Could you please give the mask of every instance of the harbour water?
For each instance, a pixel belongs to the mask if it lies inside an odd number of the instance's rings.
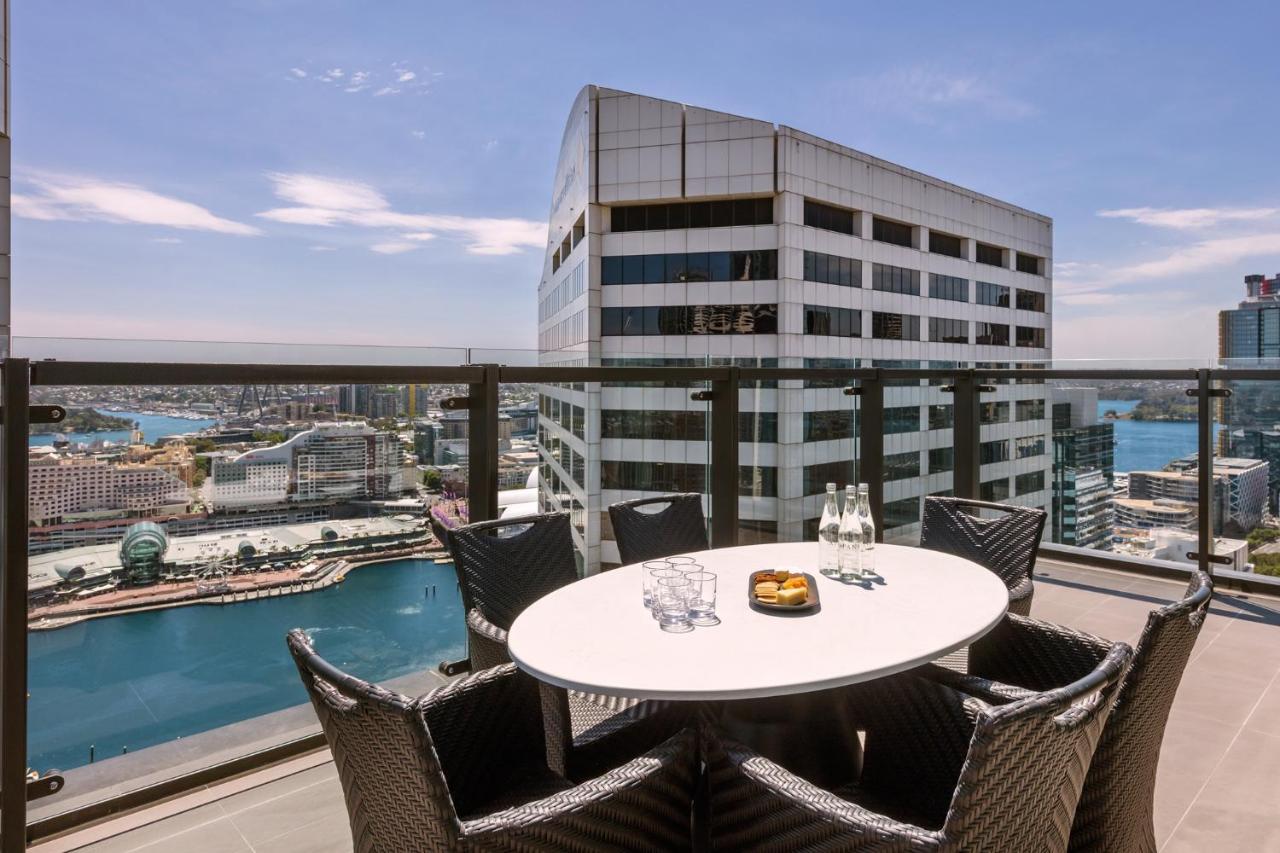
[[[129,419],[137,422],[146,442],[152,442],[165,435],[179,434],[197,431],[214,425],[218,421],[211,419],[190,419],[135,412],[98,410],[104,414]],[[88,433],[69,433],[65,435],[70,442],[90,444],[97,441],[123,442],[129,439],[130,433],[126,430]],[[53,444],[53,434],[31,435],[29,442],[32,446]]]
[[[283,639],[289,629],[300,626],[312,634],[319,652],[336,665],[368,681],[383,681],[427,669],[465,656],[464,622],[453,567],[420,558],[363,566],[350,572],[343,583],[319,591],[227,605],[196,605],[96,619],[29,635],[29,764],[38,770],[68,769],[88,763],[91,744],[99,760],[234,723],[307,702]],[[436,596],[426,594],[434,584]]]
[[[1172,460],[1197,452],[1197,424],[1193,421],[1138,421],[1121,419],[1115,421],[1115,470],[1123,472],[1138,470],[1160,470]],[[1098,414],[1100,418],[1107,410],[1122,414],[1130,411],[1138,404],[1137,400],[1098,400]],[[1215,437],[1221,425],[1214,424]]]

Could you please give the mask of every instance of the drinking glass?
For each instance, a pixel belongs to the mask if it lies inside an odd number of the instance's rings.
[[[662,563],[661,567],[642,569],[649,578],[651,597],[651,603],[650,608],[651,614],[655,620],[660,619],[660,610],[657,595],[659,581],[663,579],[678,579],[683,578],[683,573],[677,569],[673,568],[664,561],[650,561],[654,563]]]
[[[664,559],[673,567],[683,572],[687,572],[701,570],[701,567],[695,558],[688,556],[672,556]]]
[[[642,579],[643,601],[645,608],[652,610],[653,606],[653,586],[652,571],[673,568],[667,560],[654,560],[642,563],[641,574]]]
[[[721,623],[716,614],[717,575],[703,570],[684,574],[691,586],[689,609],[690,622],[696,626],[712,626]]]
[[[662,577],[657,580],[655,591],[660,628],[664,631],[674,633],[684,633],[694,630],[689,618],[689,609],[691,582],[682,575],[678,577]]]

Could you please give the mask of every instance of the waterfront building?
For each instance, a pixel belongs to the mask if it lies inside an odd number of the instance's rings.
[[[1050,529],[1052,541],[1063,544],[1106,550],[1111,546],[1111,530],[1115,516],[1113,503],[1114,461],[1114,423],[1097,421],[1097,388],[1054,388],[1051,393],[1053,432],[1053,491]]]
[[[1213,461],[1213,527],[1216,534],[1232,530],[1243,536],[1259,525],[1267,505],[1269,477],[1269,464],[1262,460],[1222,457],[1215,457]],[[1130,471],[1128,494],[1134,498],[1154,499],[1165,498],[1181,501],[1194,505],[1198,504],[1197,457],[1193,455],[1170,462],[1165,471]]]
[[[1268,463],[1268,507],[1273,515],[1280,511],[1280,424],[1269,427],[1223,428],[1218,435],[1218,455],[1260,460]]]
[[[1129,497],[1114,499],[1116,527],[1121,528],[1130,528],[1147,531],[1166,528],[1194,531],[1198,515],[1196,505],[1168,498],[1152,499]]]
[[[149,463],[115,462],[96,456],[64,456],[44,448],[32,448],[29,464],[28,523],[38,526],[77,520],[115,516],[140,516],[187,511],[190,501],[189,478],[185,481],[171,469],[176,462],[154,465]]]
[[[1218,354],[1224,367],[1251,368],[1280,368],[1280,273],[1269,279],[1259,274],[1245,275],[1246,296],[1235,309],[1220,310],[1218,329]],[[1280,390],[1274,382],[1234,381],[1223,383],[1231,393],[1228,397],[1217,398],[1217,420],[1228,428],[1223,431],[1229,440],[1230,431],[1257,429],[1272,430],[1280,423]],[[1242,442],[1238,448],[1223,443],[1224,439],[1220,437],[1219,452],[1245,456],[1253,442]]]
[[[398,435],[376,431],[364,422],[347,423],[319,423],[274,446],[254,449],[235,455],[212,456],[210,502],[214,510],[288,502],[329,503],[397,497],[405,490],[400,442]]]
[[[962,363],[1013,366],[1050,358],[1052,222],[1047,217],[793,129],[660,99],[588,86],[577,97],[566,125],[553,191],[546,259],[538,293],[540,363],[545,365],[632,364],[676,365],[945,367]],[[575,541],[588,568],[618,561],[604,521],[609,503],[672,490],[705,491],[707,406],[689,401],[689,389],[624,387],[613,384],[543,386],[541,392],[542,509],[575,512]],[[775,386],[742,389],[740,517],[744,533],[754,539],[796,540],[813,533],[827,481],[856,482],[857,414],[842,389],[782,380]],[[886,390],[885,528],[890,542],[917,538],[922,496],[951,489],[951,399],[940,386],[911,383]],[[1044,385],[1001,383],[993,396],[981,434],[983,495],[1048,508],[1051,462]]]

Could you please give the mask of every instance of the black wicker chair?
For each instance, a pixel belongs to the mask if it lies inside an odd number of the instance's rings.
[[[1043,510],[966,499],[930,496],[925,498],[920,547],[955,555],[983,565],[999,576],[1009,590],[1009,612],[1029,617],[1034,591],[1032,577],[1036,556],[1046,517]],[[1001,513],[996,518],[979,518],[972,511],[987,510]]]
[[[1136,645],[1133,662],[1120,687],[1114,709],[1102,735],[1082,793],[1071,834],[1070,850],[1115,853],[1145,853],[1156,849],[1153,822],[1154,787],[1163,734],[1174,698],[1212,597],[1212,581],[1205,573],[1195,570],[1184,598],[1151,612]],[[1106,654],[1108,643],[1091,635],[1037,621],[1010,617],[970,647],[970,671],[967,676],[939,667],[927,667],[928,676],[956,688],[986,696],[993,701],[1015,701],[1040,690],[1078,678]]]
[[[707,550],[708,543],[705,519],[702,508],[702,494],[686,493],[618,502],[609,506],[609,513],[622,564],[627,565],[683,553]],[[667,504],[665,509],[647,512],[641,508],[658,506]]]
[[[546,765],[540,721],[537,684],[513,665],[492,668],[451,683],[415,700],[348,676],[316,655],[307,636],[295,629],[286,640],[326,736],[344,790],[355,850],[359,853],[489,850],[683,850],[690,846],[690,807],[697,775],[697,737],[689,730],[583,784],[576,785]]]
[[[993,705],[909,673],[849,689],[850,715],[866,732],[866,750],[861,778],[828,792],[740,745],[723,739],[711,725],[704,726],[703,746],[710,776],[710,835],[715,850],[845,850],[870,851],[969,850],[1066,851],[1073,815],[1088,765],[1133,650],[1122,643],[1114,645],[1098,667],[1068,687],[1031,695],[1014,703]]]
[[[450,530],[448,536],[466,615],[470,659],[473,671],[509,663],[506,634],[521,611],[539,598],[579,579],[567,512],[476,523]],[[619,756],[638,753],[669,736],[687,722],[689,710],[679,703],[644,701],[587,694],[542,684],[547,756],[551,766],[574,779],[590,777],[618,761]]]

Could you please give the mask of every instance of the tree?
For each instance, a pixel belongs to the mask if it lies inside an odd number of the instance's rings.
[[[432,469],[426,469],[423,475],[423,483],[424,487],[431,491],[437,491],[441,488],[443,480],[442,476],[438,470]]]

